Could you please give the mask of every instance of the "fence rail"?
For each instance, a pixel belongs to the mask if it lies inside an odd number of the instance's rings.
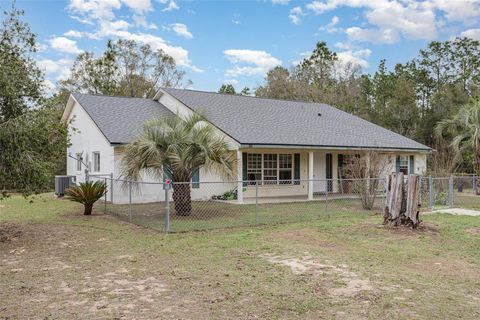
[[[102,180],[108,185],[108,190],[101,204],[105,213],[111,214],[133,223],[168,232],[178,232],[233,227],[307,221],[326,216],[355,212],[382,213],[384,208],[386,179],[332,179],[265,181],[216,181],[193,183],[173,183],[143,182],[115,179],[107,175],[89,177],[94,180]],[[477,195],[476,176],[454,176],[450,177],[422,177],[421,188],[421,210],[435,210],[456,207],[480,209],[480,199]]]

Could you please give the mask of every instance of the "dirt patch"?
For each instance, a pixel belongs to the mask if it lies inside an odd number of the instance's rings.
[[[0,224],[0,242],[10,242],[15,240],[23,235],[23,231],[21,230],[20,226],[13,224]]]
[[[351,297],[363,292],[368,291],[373,292],[374,288],[370,280],[361,278],[356,273],[349,271],[347,266],[343,265],[338,266],[329,264],[323,264],[316,261],[310,256],[306,255],[301,258],[285,257],[268,254],[260,256],[273,264],[277,264],[289,267],[294,274],[310,274],[316,276],[320,276],[322,275],[339,277],[344,286],[329,289],[330,294],[335,297]]]
[[[465,230],[468,233],[472,235],[480,235],[480,227],[472,227],[474,228],[469,228]]]
[[[423,223],[418,226],[418,228],[414,229],[410,227],[401,225],[399,226],[388,226],[380,225],[379,227],[385,230],[396,234],[412,236],[419,235],[419,234],[426,235],[437,235],[440,233],[438,229],[436,227]]]
[[[318,231],[312,228],[304,228],[302,229],[298,229],[276,232],[271,235],[275,238],[289,240],[300,243],[310,245],[317,247],[326,248],[337,249],[339,245],[333,242],[323,240],[318,238]]]

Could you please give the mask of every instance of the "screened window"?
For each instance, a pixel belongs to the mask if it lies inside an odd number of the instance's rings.
[[[76,153],[76,169],[77,171],[81,171],[82,169],[82,160],[81,162],[82,153]]]
[[[93,152],[93,168],[94,172],[99,172],[100,170],[100,152]]]
[[[280,154],[279,157],[279,183],[282,184],[291,184],[292,182],[292,171],[293,167],[292,156],[291,154]]]
[[[409,172],[409,161],[408,156],[400,156],[400,160],[399,167],[400,168],[399,172],[401,172],[405,174],[408,174]]]
[[[278,175],[277,168],[278,164],[277,159],[277,154],[264,154],[264,162],[263,179],[265,182],[265,184],[276,184],[278,179]]]
[[[254,184],[256,183],[252,181],[261,181],[262,179],[262,154],[254,154],[248,153],[247,156],[247,179],[252,182],[249,183]]]
[[[259,180],[258,184],[292,184],[293,174],[293,154],[261,154],[247,153],[247,178],[250,184],[256,184]]]

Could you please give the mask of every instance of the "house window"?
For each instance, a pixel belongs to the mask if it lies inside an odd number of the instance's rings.
[[[82,169],[82,163],[81,156],[82,158],[82,153],[76,153],[76,169],[77,171],[81,171]]]
[[[267,154],[247,153],[247,178],[250,184],[256,184],[256,181],[260,181],[258,184],[269,184],[292,184],[293,174],[293,154]]]
[[[95,172],[99,172],[100,170],[100,152],[93,152],[93,171]]]
[[[248,153],[247,156],[247,179],[249,180],[251,184],[256,184],[252,181],[261,181],[262,179],[262,154],[253,154]]]
[[[282,184],[291,184],[292,176],[292,171],[293,167],[292,162],[292,155],[290,154],[279,154],[279,183]]]
[[[263,179],[265,182],[265,184],[276,184],[278,181],[278,169],[277,154],[265,154],[263,155],[264,159]]]
[[[409,160],[408,156],[399,156],[399,172],[401,172],[405,174],[408,174],[409,172]]]

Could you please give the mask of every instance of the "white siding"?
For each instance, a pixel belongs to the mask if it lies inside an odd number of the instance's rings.
[[[88,164],[92,170],[90,170],[91,174],[108,174],[113,173],[113,165],[114,161],[113,148],[88,114],[76,101],[67,120],[74,119],[69,129],[71,134],[70,138],[71,146],[67,148],[67,153],[75,157],[77,153],[83,153],[84,162]],[[67,174],[72,175],[76,177],[77,182],[84,182],[85,178],[85,166],[82,165],[82,171],[77,171],[76,160],[67,156]],[[93,152],[100,152],[100,172],[93,172]]]

